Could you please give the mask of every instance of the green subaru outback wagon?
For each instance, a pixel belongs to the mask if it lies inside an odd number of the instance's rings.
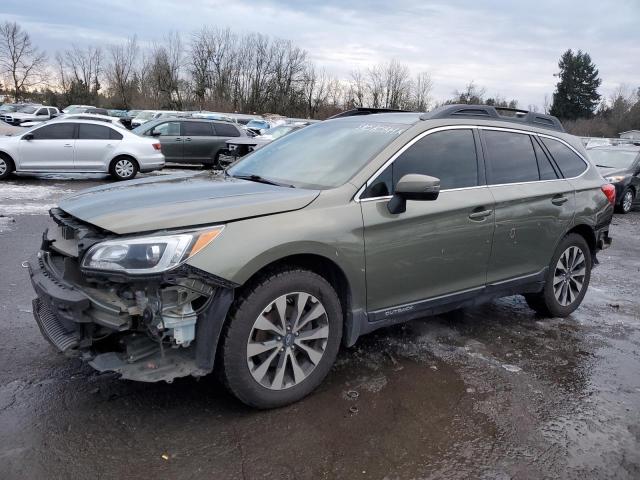
[[[209,174],[148,178],[90,189],[66,199],[50,212],[53,222],[29,268],[35,292],[34,314],[43,334],[58,350],[86,361],[97,370],[118,372],[124,379],[152,382],[219,372],[230,391],[246,404],[261,408],[277,407],[299,400],[317,387],[330,370],[341,344],[351,346],[362,335],[382,327],[515,294],[523,294],[530,307],[545,316],[565,317],[579,307],[586,293],[597,251],[608,246],[615,191],[589,162],[579,139],[565,133],[556,118],[531,112],[498,110],[484,106],[452,105],[425,114],[355,110],[296,132],[252,153],[220,175]]]

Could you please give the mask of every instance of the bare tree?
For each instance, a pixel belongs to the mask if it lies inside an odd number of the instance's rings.
[[[25,31],[15,22],[5,21],[0,27],[0,65],[1,73],[9,77],[13,87],[15,99],[19,100],[26,89],[42,83],[44,71],[46,64],[46,54],[40,51],[33,45],[29,34]]]
[[[323,70],[318,74],[313,64],[308,64],[305,74],[303,89],[306,105],[306,113],[309,118],[315,118],[317,115],[321,107],[326,104],[330,93],[330,82],[324,70]]]
[[[63,89],[67,103],[83,103],[98,104],[98,94],[101,88],[100,80],[102,75],[102,67],[103,57],[102,48],[95,46],[90,46],[83,48],[74,45],[71,49],[57,54],[56,58],[58,66],[59,82]]]
[[[162,44],[155,44],[153,45],[149,61],[149,76],[150,84],[156,94],[156,103],[160,108],[182,109],[183,83],[181,80],[180,73],[183,62],[183,54],[181,38],[178,33],[170,33]]]
[[[417,75],[413,84],[411,104],[411,108],[417,111],[428,111],[431,104],[431,97],[430,95],[433,87],[433,83],[430,74],[427,72],[422,72]]]
[[[113,45],[109,47],[109,63],[106,72],[106,76],[113,94],[118,98],[118,103],[121,108],[128,109],[132,107],[132,100],[136,90],[135,73],[136,64],[139,54],[139,50],[135,35],[126,41],[126,43],[118,45]]]

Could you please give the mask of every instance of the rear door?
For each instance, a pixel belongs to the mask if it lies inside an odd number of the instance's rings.
[[[78,124],[78,137],[75,144],[75,160],[74,164],[76,170],[89,171],[104,172],[108,170],[108,164],[113,157],[113,153],[123,138],[122,134],[107,126],[92,124]]]
[[[165,161],[178,163],[183,161],[183,138],[181,134],[181,126],[179,121],[169,121],[167,122],[161,123],[152,128],[148,133],[150,135],[158,134],[157,137],[161,144],[161,150],[165,157]]]
[[[365,190],[360,200],[363,214],[366,260],[367,305],[374,321],[399,312],[417,311],[424,307],[414,304],[423,300],[452,299],[454,294],[465,295],[484,287],[494,228],[493,199],[484,182],[483,170],[477,156],[476,138],[472,128],[450,128],[427,134],[417,140],[398,156]],[[386,207],[393,192],[393,187],[402,176],[411,173],[430,175],[441,179],[441,192],[435,201],[407,201],[406,212],[392,215]]]
[[[561,174],[540,145],[536,135],[515,130],[480,127],[488,181],[495,203],[495,230],[487,280],[488,284],[518,279],[524,277],[541,275],[549,264],[557,243],[567,230],[573,218],[575,207],[575,193],[573,187]]]
[[[76,123],[60,123],[52,122],[28,132],[34,137],[29,140],[24,139],[24,134],[19,144],[19,161],[20,169],[36,171],[69,171],[74,169],[74,152]]]
[[[181,121],[184,140],[184,151],[183,158],[186,163],[192,162],[197,163],[212,163],[212,157],[217,150],[217,137],[215,137],[211,122],[187,121]]]

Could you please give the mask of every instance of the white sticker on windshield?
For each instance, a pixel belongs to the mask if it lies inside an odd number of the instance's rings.
[[[401,128],[378,124],[368,124],[361,124],[356,128],[363,130],[382,133],[392,135],[400,135],[404,130]]]

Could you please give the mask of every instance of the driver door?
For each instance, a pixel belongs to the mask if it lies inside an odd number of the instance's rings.
[[[70,171],[74,169],[76,123],[50,123],[34,130],[22,136],[19,145],[19,164],[21,170],[40,171],[53,171],[57,170]]]
[[[484,170],[480,168],[476,151],[476,136],[471,128],[454,128],[432,133],[420,138],[407,149],[372,182],[361,197],[365,242],[367,293],[367,307],[372,321],[381,320],[397,314],[417,313],[438,301],[459,298],[476,293],[485,286],[494,228],[494,204],[492,195],[484,183]],[[407,200],[406,211],[399,214],[391,214],[387,206],[395,185],[402,176],[413,173],[438,177],[441,182],[441,192],[436,200]]]

